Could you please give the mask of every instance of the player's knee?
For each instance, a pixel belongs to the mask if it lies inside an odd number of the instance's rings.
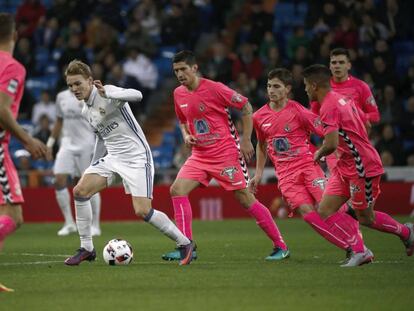
[[[308,205],[301,205],[298,209],[298,210],[302,217],[309,213],[313,211],[313,210],[312,206]]]
[[[73,190],[73,195],[75,199],[78,198],[90,198],[91,196],[90,191],[89,191],[84,187],[78,184],[78,185],[75,186]]]
[[[170,195],[173,196],[181,196],[186,195],[185,191],[184,191],[183,187],[180,186],[175,183],[173,183],[170,188]]]
[[[359,215],[358,219],[359,223],[365,226],[370,226],[374,223],[375,219],[373,215],[362,215],[364,216]]]
[[[253,194],[252,194],[248,191],[235,191],[234,193],[235,197],[240,204],[241,204],[243,208],[247,209],[251,207],[256,200],[256,199]]]

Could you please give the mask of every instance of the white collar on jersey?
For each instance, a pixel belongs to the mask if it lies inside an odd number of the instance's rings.
[[[95,98],[98,93],[97,89],[93,84],[92,89],[92,90],[88,100],[86,102],[87,106],[91,107],[93,104],[93,102]]]

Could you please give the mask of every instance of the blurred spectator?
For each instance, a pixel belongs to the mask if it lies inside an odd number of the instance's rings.
[[[46,10],[40,0],[24,0],[22,4],[18,7],[16,15],[16,20],[18,31],[20,37],[31,37],[35,31],[37,26],[40,19],[45,16]]]
[[[157,52],[157,48],[153,40],[151,39],[138,21],[133,21],[135,22],[130,23],[125,34],[125,49],[135,49],[140,51],[146,55],[150,57],[155,56],[156,52]]]
[[[87,55],[84,49],[81,45],[81,40],[79,35],[77,34],[71,34],[69,38],[68,45],[62,53],[58,63],[60,69],[61,69],[71,61],[75,59],[77,59],[87,63],[89,63],[88,60]]]
[[[403,138],[409,140],[411,140],[413,144],[412,148],[414,149],[414,95],[413,95],[408,98],[405,111],[404,112],[404,116],[405,117],[401,118],[400,125],[401,133]]]
[[[389,167],[394,165],[394,158],[392,154],[389,150],[386,150],[382,152],[381,151],[380,155],[382,163],[384,167]]]
[[[233,61],[232,70],[232,78],[235,82],[238,78],[239,74],[243,72],[247,74],[249,80],[253,80],[255,84],[260,77],[263,69],[263,65],[261,61],[254,53],[254,46],[249,43],[243,43],[240,47],[238,57]]]
[[[140,23],[140,26],[146,34],[147,34],[156,42],[160,40],[161,28],[159,12],[155,3],[153,0],[144,0],[139,2],[137,6],[133,9],[131,17],[131,23]]]
[[[383,91],[382,97],[379,102],[378,105],[381,116],[381,121],[387,123],[398,123],[401,119],[402,108],[400,104],[397,100],[394,86],[390,85],[386,85]]]
[[[265,11],[263,5],[262,0],[253,0],[250,5],[251,11],[249,18],[252,30],[251,33],[251,42],[258,46],[262,43],[264,36],[267,31],[273,27],[273,21],[274,15]]]
[[[56,17],[52,17],[49,19],[42,17],[39,22],[39,26],[37,28],[34,34],[34,39],[37,47],[42,47],[47,48],[51,52],[55,46],[60,33],[59,22]]]
[[[48,115],[44,114],[40,116],[39,122],[37,125],[37,129],[35,132],[34,137],[37,138],[46,144],[47,141],[51,133],[51,123],[49,119]]]
[[[91,67],[92,76],[94,80],[99,80],[103,82],[104,83],[106,83],[105,78],[104,72],[104,68],[102,64],[98,62],[94,62],[90,67]]]
[[[352,49],[357,48],[358,44],[358,33],[355,26],[354,22],[350,16],[345,15],[340,18],[339,26],[335,32],[334,39],[334,44],[343,48]]]
[[[36,75],[36,70],[34,52],[32,48],[31,44],[28,38],[21,38],[17,43],[14,52],[14,57],[25,67],[27,72],[27,76],[31,76]]]
[[[289,38],[287,45],[287,54],[290,59],[296,58],[295,57],[295,56],[299,47],[303,47],[306,51],[309,45],[309,40],[305,34],[305,30],[303,26],[296,26],[294,29],[293,35]]]
[[[51,100],[50,92],[47,90],[43,90],[40,97],[40,101],[36,103],[33,107],[31,120],[33,125],[36,126],[40,124],[40,120],[42,116],[47,116],[47,117],[51,124],[53,124],[56,120],[56,107],[54,101]]]
[[[385,124],[382,131],[382,137],[375,146],[379,153],[381,154],[385,152],[389,152],[392,156],[393,160],[391,165],[402,165],[404,162],[404,154],[401,142],[401,140],[396,137],[394,130],[391,124]]]
[[[374,83],[374,87],[377,89],[382,89],[388,84],[394,84],[398,81],[394,73],[393,69],[391,69],[381,56],[378,56],[374,57],[373,62],[372,76]]]
[[[309,100],[306,92],[305,91],[305,87],[304,85],[302,73],[304,68],[301,64],[293,64],[291,68],[293,80],[291,94],[292,92],[293,98],[293,99],[301,104],[306,107],[309,107]]]
[[[362,25],[359,29],[359,40],[362,47],[365,52],[370,52],[372,49],[376,41],[381,39],[386,41],[389,37],[389,33],[386,27],[382,23],[378,22],[374,16],[370,14],[364,14],[362,17]]]
[[[232,78],[232,62],[228,55],[228,51],[226,46],[222,42],[218,41],[213,44],[211,50],[212,54],[203,68],[206,76],[210,79],[221,82],[226,84],[230,82]]]
[[[123,88],[133,88],[134,86],[128,84],[128,79],[126,75],[124,73],[121,65],[120,64],[116,64],[114,65],[113,65],[110,71],[107,75],[106,79],[106,83],[109,84],[116,85]]]

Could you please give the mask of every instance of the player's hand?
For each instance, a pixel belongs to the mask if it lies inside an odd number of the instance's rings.
[[[107,96],[106,97],[106,92],[104,87],[101,81],[99,80],[94,80],[93,83],[97,89],[100,96],[106,98]]]
[[[256,194],[257,192],[257,188],[260,182],[261,178],[259,176],[255,175],[249,182],[248,188],[249,190],[252,194]]]
[[[31,137],[27,143],[25,144],[24,145],[25,149],[29,152],[34,159],[45,158],[46,158],[47,152],[47,148],[45,144],[39,140],[35,138]]]
[[[47,147],[46,156],[46,160],[48,161],[52,161],[53,159],[53,149],[49,147]]]
[[[254,154],[254,149],[252,144],[250,140],[249,139],[245,140],[242,139],[241,144],[241,152],[247,164],[250,161]]]
[[[196,144],[197,142],[197,138],[192,135],[187,135],[184,137],[184,141],[186,145],[186,146],[190,147]]]

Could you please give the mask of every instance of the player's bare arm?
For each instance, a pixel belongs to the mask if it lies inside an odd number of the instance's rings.
[[[242,121],[243,133],[241,141],[241,152],[246,162],[249,162],[252,157],[254,153],[254,149],[252,144],[251,141],[251,136],[253,128],[253,124],[252,115],[253,109],[250,103],[248,101],[243,107],[241,111],[242,111]]]
[[[251,192],[255,194],[257,192],[257,188],[260,183],[263,173],[264,169],[267,159],[267,155],[266,150],[267,146],[266,142],[261,142],[259,141],[256,146],[256,169],[255,176],[250,180],[249,185],[249,189]]]
[[[13,117],[11,110],[12,98],[8,95],[3,92],[0,92],[0,126],[4,129],[8,131],[20,141],[21,141],[26,150],[28,150],[34,158],[40,158],[46,156],[46,146],[39,140],[34,138],[27,133],[17,122]]]
[[[186,124],[180,124],[180,129],[184,140],[184,144],[185,142],[186,146],[191,147],[191,146],[196,144],[197,140],[193,135],[191,135]]]
[[[335,130],[325,135],[323,145],[315,152],[314,157],[314,161],[319,162],[321,158],[326,156],[334,152],[336,149],[338,145],[339,139],[339,135],[337,130]]]
[[[63,118],[59,117],[58,117],[52,129],[51,134],[48,139],[46,145],[47,146],[47,150],[46,159],[49,161],[53,160],[53,147],[56,141],[60,135],[63,125]]]

